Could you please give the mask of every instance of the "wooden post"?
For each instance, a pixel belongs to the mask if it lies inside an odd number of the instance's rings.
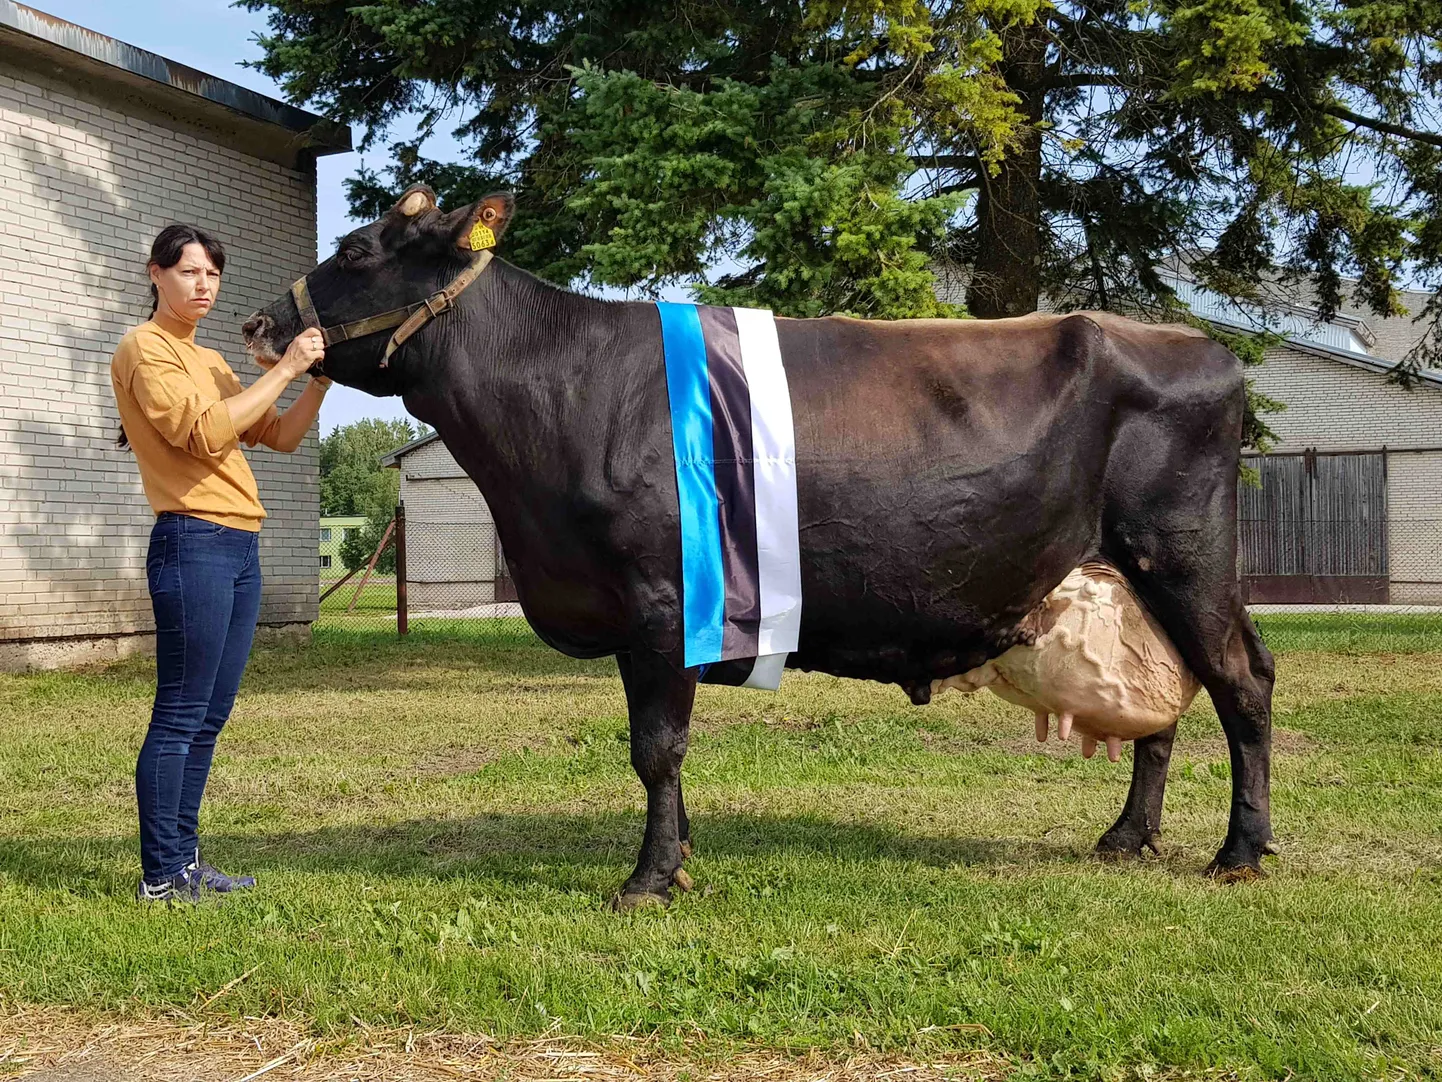
[[[404,502],[397,505],[395,516],[397,615],[398,637],[408,635],[408,602],[406,572],[406,520]]]
[[[343,585],[358,572],[358,568],[349,570],[341,579],[334,583],[321,594],[319,600],[321,604],[333,593]]]
[[[357,588],[347,609],[348,614],[354,610],[360,596],[364,589],[381,553],[389,541],[395,526],[394,518],[388,525],[380,542],[370,559],[363,577]]]

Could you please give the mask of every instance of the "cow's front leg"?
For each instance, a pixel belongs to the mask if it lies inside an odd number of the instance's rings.
[[[688,742],[689,726],[696,685],[696,675],[678,672],[663,657],[651,652],[638,651],[617,656],[618,666],[629,703],[631,761],[647,793],[647,815],[645,833],[636,868],[611,904],[618,910],[669,903],[672,883],[690,887],[689,877],[681,870],[683,833],[689,836],[689,824],[684,824],[680,788],[680,773]]]

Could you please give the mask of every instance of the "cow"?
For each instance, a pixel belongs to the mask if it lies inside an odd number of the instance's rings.
[[[1233,775],[1229,828],[1206,873],[1228,881],[1262,876],[1261,856],[1275,851],[1270,816],[1272,658],[1244,608],[1236,570],[1236,502],[1246,390],[1238,358],[1199,331],[1089,312],[990,320],[776,319],[794,423],[802,610],[798,644],[787,667],[900,685],[916,703],[928,702],[933,684],[973,670],[1023,640],[1025,618],[1078,566],[1098,560],[1124,577],[1213,700],[1228,742]],[[687,887],[691,834],[680,778],[699,670],[684,665],[678,495],[658,306],[596,299],[555,287],[500,259],[476,261],[476,235],[498,244],[515,209],[504,192],[446,213],[429,187],[415,186],[380,219],[345,235],[334,254],[243,326],[246,348],[264,365],[308,324],[328,327],[323,375],[376,396],[401,396],[409,413],[432,426],[490,506],[522,609],[539,639],[573,658],[615,657],[628,703],[631,761],[648,796],[638,863],[612,902],[619,909],[670,902],[672,886]],[[1097,844],[1102,854],[1137,855],[1156,843],[1176,725],[1136,741],[1131,787],[1119,817]]]

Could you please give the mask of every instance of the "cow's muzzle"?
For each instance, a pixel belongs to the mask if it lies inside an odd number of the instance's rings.
[[[257,312],[242,325],[242,336],[247,348],[252,348],[260,337],[267,334],[273,325],[271,319],[262,313]]]
[[[242,326],[242,338],[247,351],[263,367],[268,367],[280,359],[283,350],[274,338],[275,324],[272,318],[261,312],[255,312]]]

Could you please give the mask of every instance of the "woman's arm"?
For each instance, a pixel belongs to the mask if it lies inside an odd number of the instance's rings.
[[[306,389],[290,407],[273,418],[271,424],[256,435],[256,442],[260,442],[273,449],[288,453],[295,451],[299,447],[317,416],[330,381],[316,376],[312,379]]]
[[[264,417],[291,381],[299,376],[324,357],[324,345],[321,331],[311,328],[298,335],[290,344],[282,358],[253,384],[238,394],[224,400],[237,433],[246,432]],[[308,395],[314,395],[315,411],[319,406],[320,393],[311,387],[302,396],[302,400]],[[301,436],[309,425],[307,420]]]

